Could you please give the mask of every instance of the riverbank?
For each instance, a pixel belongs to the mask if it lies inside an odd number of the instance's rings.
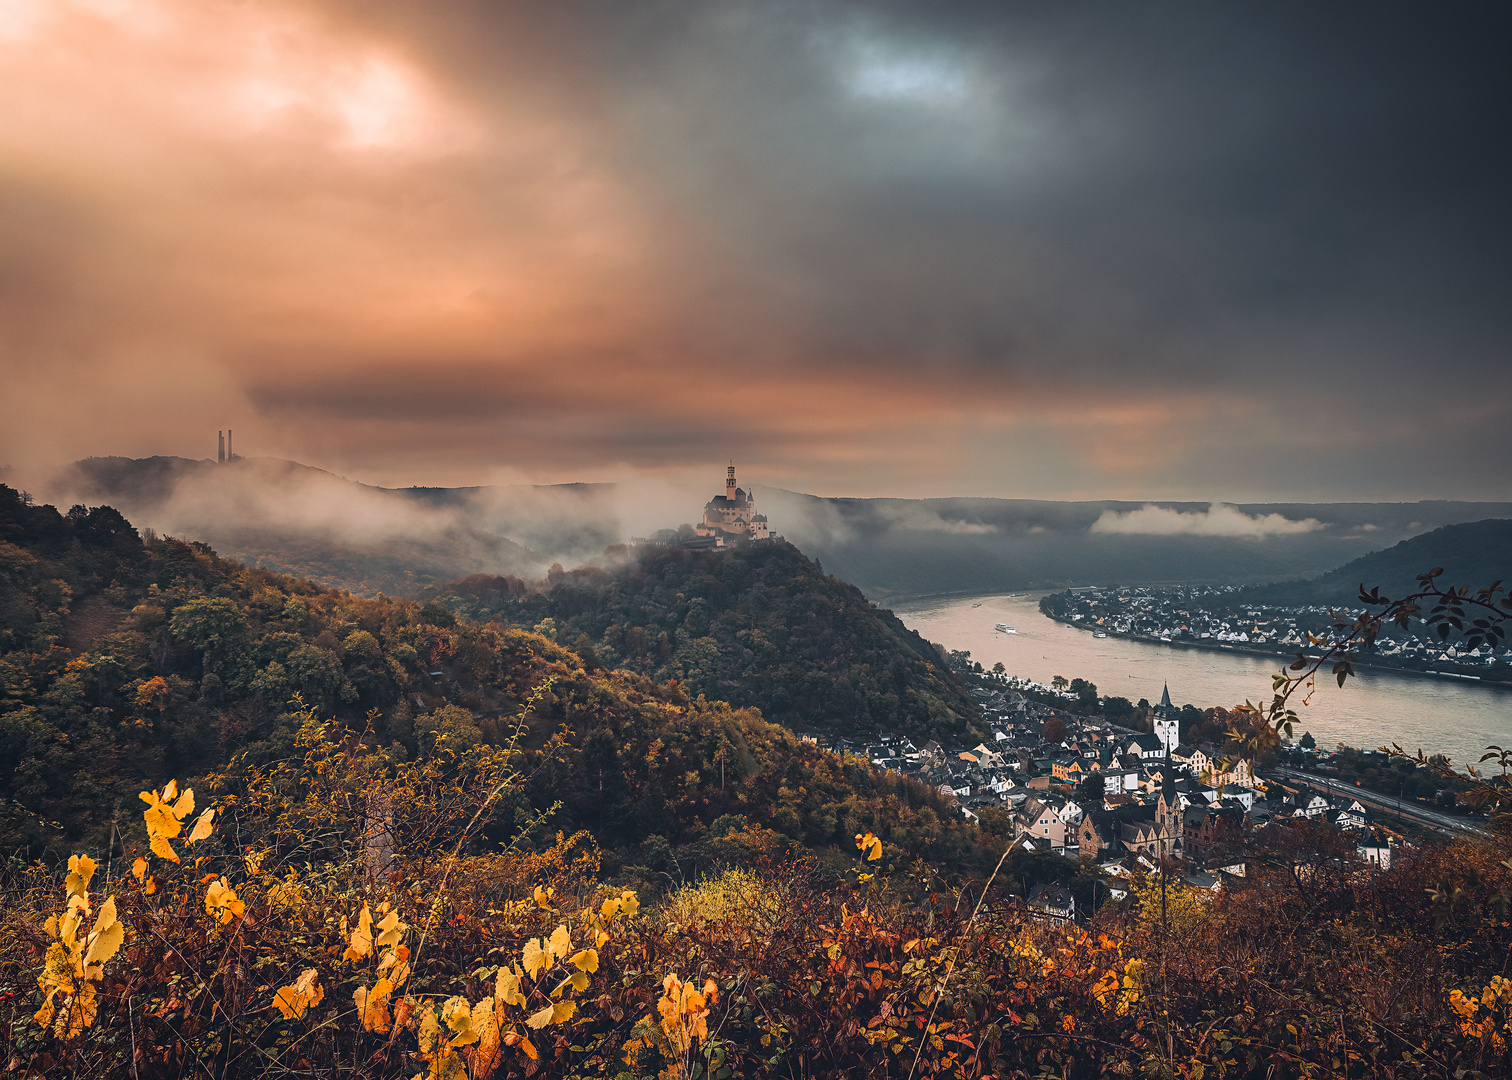
[[[1239,654],[1280,660],[1284,666],[1294,661],[1299,653],[1291,650],[1196,639],[1158,637],[1120,632],[1101,627],[1090,626],[1083,622],[1062,617],[1041,608],[1041,614],[1052,621],[1076,630],[1091,634],[1102,633],[1108,638],[1115,638],[1155,645],[1191,649],[1219,653]],[[1512,678],[1479,675],[1435,669],[1424,669],[1355,659],[1354,667],[1358,670],[1413,676],[1434,679],[1451,679],[1459,683],[1477,683],[1502,689],[1512,685]]]
[[[907,605],[893,609],[908,627],[947,649],[969,651],[987,670],[1002,662],[1007,673],[1050,686],[1055,675],[1082,678],[1097,684],[1099,695],[1157,701],[1168,684],[1173,700],[1203,708],[1269,700],[1273,677],[1285,661],[1278,654],[1227,649],[1172,648],[1166,643],[1122,637],[1095,638],[1076,624],[1053,621],[1039,610],[1037,597],[992,593]],[[1445,754],[1457,762],[1477,762],[1487,745],[1512,745],[1512,686],[1458,679],[1405,678],[1400,671],[1364,671],[1340,690],[1331,679],[1320,679],[1316,691],[1296,703],[1300,731],[1309,730],[1324,749],[1339,744],[1371,747],[1399,743],[1410,750]],[[1015,626],[1019,633],[1007,636],[992,629],[999,621]]]

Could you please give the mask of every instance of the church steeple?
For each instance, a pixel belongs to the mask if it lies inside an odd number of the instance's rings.
[[[1152,721],[1152,732],[1161,739],[1165,751],[1165,755],[1168,760],[1179,743],[1179,720],[1169,695],[1168,684],[1163,689],[1161,703],[1153,710]]]

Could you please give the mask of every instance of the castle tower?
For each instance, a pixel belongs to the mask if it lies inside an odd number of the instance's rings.
[[[703,522],[696,527],[696,535],[702,539],[716,541],[715,546],[723,546],[728,542],[762,541],[772,539],[767,518],[756,511],[754,494],[738,487],[735,468],[732,462],[727,469],[725,492],[706,503]]]
[[[224,431],[218,431],[218,464],[224,464],[226,460],[226,440]]]

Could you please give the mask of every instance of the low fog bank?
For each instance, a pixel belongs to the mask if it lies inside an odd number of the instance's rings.
[[[1447,524],[1512,516],[1512,503],[1429,502],[1405,503],[1275,504],[1142,503],[1103,501],[1075,502],[962,498],[929,500],[823,499],[778,489],[758,489],[758,496],[776,529],[838,576],[856,584],[876,601],[945,593],[1006,591],[1080,584],[1206,583],[1251,584],[1309,577],[1332,570],[1353,559]]]
[[[613,484],[388,489],[366,485],[297,462],[249,457],[221,465],[209,460],[87,458],[52,476],[22,484],[39,499],[61,505],[110,503],[141,528],[208,543],[223,555],[360,593],[402,595],[474,574],[500,574],[540,581],[552,565],[606,564],[626,556],[625,541],[697,520],[717,485],[651,479]],[[1510,503],[1306,504],[1235,505],[1198,503],[1068,502],[991,499],[824,499],[760,485],[754,491],[774,530],[877,601],[938,593],[1007,591],[1074,584],[1193,582],[1250,584],[1314,576],[1442,525],[1512,515]]]
[[[365,595],[406,595],[475,574],[499,574],[539,581],[552,565],[606,564],[625,555],[622,542],[695,517],[709,494],[658,481],[627,485],[602,484],[390,489],[367,485],[295,462],[270,458],[238,458],[228,463],[172,457],[134,458],[85,458],[46,478],[18,478],[37,499],[65,507],[75,503],[115,505],[139,528],[207,543],[224,556]]]

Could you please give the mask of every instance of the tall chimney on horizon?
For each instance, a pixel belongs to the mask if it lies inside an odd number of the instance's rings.
[[[218,464],[224,464],[226,460],[226,440],[224,431],[218,431]]]
[[[232,430],[228,428],[226,440],[226,459],[228,462],[234,460],[234,454],[232,446]]]

